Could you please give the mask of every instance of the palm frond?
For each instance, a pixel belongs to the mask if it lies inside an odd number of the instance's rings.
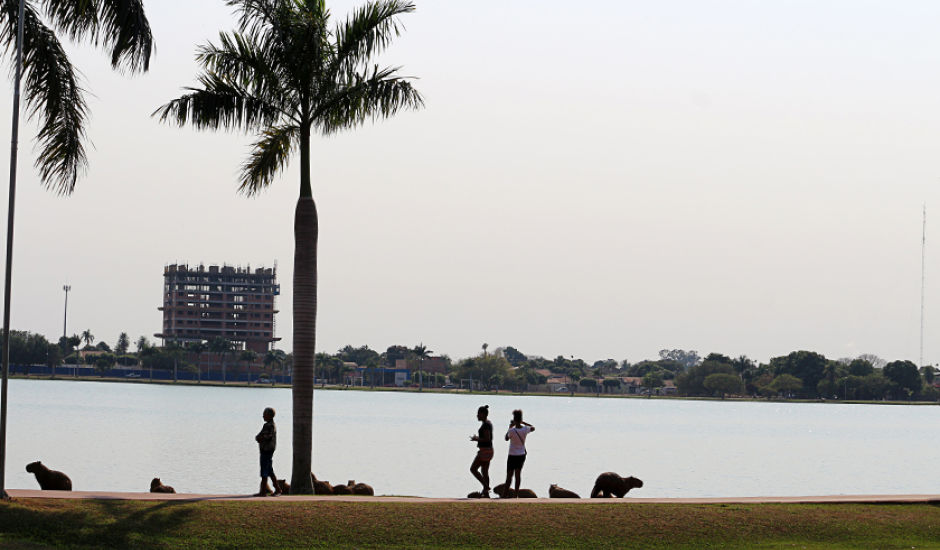
[[[278,65],[269,44],[259,44],[250,37],[240,33],[220,33],[220,46],[211,43],[198,47],[196,59],[208,72],[225,76],[226,80],[234,83],[256,97],[265,98],[273,104],[280,103],[283,112],[289,111],[289,106],[282,103],[288,102],[293,94],[291,90],[285,89],[282,84],[282,76],[275,69]]]
[[[61,194],[71,194],[78,177],[88,167],[84,144],[87,108],[76,72],[53,31],[42,23],[31,5],[25,11],[23,53],[24,79],[24,95],[28,117],[39,120],[40,129],[36,139],[38,154],[35,164],[39,171],[42,184]],[[9,53],[16,41],[16,1],[4,1],[2,5],[4,19],[0,40]]]
[[[275,124],[281,115],[279,108],[237,86],[233,85],[216,75],[210,73],[199,78],[202,88],[185,88],[191,92],[171,101],[155,110],[151,116],[157,116],[161,122],[171,121],[181,126],[189,124],[201,129],[232,129],[245,130],[258,129]]]
[[[149,23],[144,11],[142,0],[42,0],[46,14],[53,27],[66,33],[69,38],[77,41],[86,40],[95,45],[103,44],[110,51],[112,67],[137,72],[147,71],[153,47],[153,39]]]
[[[100,0],[99,9],[99,18],[101,29],[101,38],[104,44],[111,49],[111,63],[113,68],[122,68],[135,72],[148,70],[150,57],[154,46],[150,25],[144,11],[142,0]]]
[[[370,73],[349,75],[349,80],[337,87],[338,93],[328,101],[322,104],[314,116],[314,123],[321,134],[328,135],[343,129],[360,125],[370,118],[375,119],[389,117],[403,109],[417,109],[425,105],[422,96],[410,83],[408,77],[395,76],[398,68],[379,68],[375,66]]]
[[[339,72],[356,67],[386,47],[392,39],[400,34],[401,28],[396,16],[414,11],[416,6],[410,1],[400,0],[382,0],[368,3],[353,12],[342,25],[338,25],[334,33],[336,46],[335,71]]]
[[[299,134],[299,128],[295,126],[274,126],[264,131],[259,139],[253,144],[250,156],[242,166],[241,175],[240,191],[250,196],[258,193],[272,182],[275,175],[284,168]]]

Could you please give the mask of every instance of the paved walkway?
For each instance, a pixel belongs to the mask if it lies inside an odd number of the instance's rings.
[[[277,497],[254,497],[249,495],[169,494],[142,492],[50,491],[16,489],[8,489],[9,495],[14,498],[45,498],[158,501],[204,501],[209,500],[271,502],[295,502],[318,501],[439,503],[462,502],[500,502],[524,504],[545,503],[656,503],[679,504],[743,504],[776,503],[940,503],[940,495],[841,495],[819,496],[774,497],[680,498],[646,498],[626,497],[622,499],[550,499],[546,498],[528,499],[478,499],[456,498],[431,498],[400,496],[343,496],[284,495]]]

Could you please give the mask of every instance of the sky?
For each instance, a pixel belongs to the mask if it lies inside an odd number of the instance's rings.
[[[561,2],[554,0],[417,0],[417,11],[401,18],[405,31],[378,60],[413,77],[426,107],[312,143],[313,189],[320,216],[317,351],[333,352],[348,344],[376,349],[419,343],[455,359],[509,345],[531,355],[639,361],[675,348],[765,360],[803,348],[837,359],[871,352],[886,359],[920,360],[923,209],[926,204],[924,363],[940,363],[940,4],[935,2],[690,0]],[[22,126],[16,203],[12,327],[57,338],[63,331],[65,284],[70,284],[67,332],[89,331],[112,346],[120,332],[151,337],[161,329],[162,267],[174,263],[277,267],[282,290],[275,327],[282,349],[291,350],[292,217],[299,189],[299,164],[291,163],[269,190],[251,199],[237,193],[237,173],[253,136],[168,126],[149,115],[196,80],[195,48],[234,26],[233,12],[220,0],[145,1],[157,46],[149,73],[131,77],[112,72],[104,52],[80,45],[68,48],[89,93],[89,169],[70,197],[43,190],[33,167],[35,125]],[[0,134],[10,131],[11,79],[0,90]],[[335,17],[344,18],[360,1],[327,1]]]

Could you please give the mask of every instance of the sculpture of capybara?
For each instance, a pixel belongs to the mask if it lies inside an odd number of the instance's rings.
[[[478,491],[473,491],[467,495],[467,498],[475,499],[482,498],[482,492]]]
[[[176,493],[173,487],[162,484],[161,479],[156,477],[151,480],[150,491],[152,493]]]
[[[290,484],[284,479],[276,479],[278,488],[282,494],[290,494]]]
[[[333,495],[348,495],[352,494],[352,488],[348,485],[333,485]]]
[[[323,481],[319,481],[311,471],[311,476],[314,488],[314,495],[330,495],[334,494],[332,486],[329,482]]]
[[[607,498],[614,496],[621,498],[633,488],[639,488],[643,487],[643,482],[639,479],[632,476],[627,477],[623,477],[613,472],[606,472],[599,475],[591,492],[591,498],[595,498],[602,497]]]
[[[352,494],[357,495],[370,496],[374,496],[374,492],[373,488],[369,485],[364,483],[355,483],[351,488]]]
[[[560,487],[556,484],[551,484],[549,490],[549,494],[550,498],[580,498],[580,496],[572,491]]]
[[[493,488],[493,492],[501,498],[537,498],[535,492],[530,489],[519,489],[518,494],[513,488],[509,487],[504,483],[501,483]]]
[[[42,490],[55,490],[72,491],[72,484],[70,478],[62,472],[49,469],[39,461],[35,461],[26,466],[26,471],[34,474]]]

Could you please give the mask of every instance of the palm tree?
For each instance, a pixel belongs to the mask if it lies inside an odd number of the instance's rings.
[[[81,333],[81,339],[85,342],[86,346],[90,346],[94,342],[95,338],[90,329],[87,329]]]
[[[270,349],[266,354],[263,360],[264,365],[267,370],[270,370],[271,376],[270,375],[272,387],[275,385],[275,377],[274,375],[275,369],[281,367],[285,359],[285,355],[283,351],[275,349]]]
[[[178,341],[172,340],[166,344],[164,351],[172,358],[174,363],[173,382],[177,384],[178,378],[178,374],[179,360],[184,354],[186,350],[182,347]]]
[[[121,332],[119,336],[116,344],[114,350],[117,355],[126,355],[130,346],[130,342],[128,334],[125,332]]]
[[[197,383],[201,383],[201,354],[207,350],[208,346],[202,341],[194,341],[186,344],[186,351],[195,355],[195,363],[197,370]]]
[[[241,351],[239,355],[239,359],[244,365],[244,371],[248,372],[251,364],[256,360],[258,355],[255,351],[248,349]]]
[[[142,353],[146,349],[151,346],[146,336],[141,335],[136,341],[135,343],[138,355]]]
[[[162,120],[204,129],[233,129],[258,132],[251,154],[242,166],[240,190],[249,195],[255,195],[272,183],[277,173],[286,166],[290,153],[296,150],[300,157],[300,194],[295,210],[295,238],[293,307],[293,444],[292,491],[311,494],[313,394],[317,300],[317,260],[318,218],[311,186],[311,132],[328,135],[363,124],[366,120],[390,116],[404,108],[418,108],[424,103],[420,95],[395,68],[382,68],[368,63],[400,33],[398,16],[415,10],[412,2],[403,0],[374,0],[355,10],[345,21],[330,29],[330,15],[323,0],[226,0],[239,11],[238,31],[220,34],[218,45],[209,43],[199,48],[197,58],[203,68],[198,88],[189,88],[187,93],[157,109],[154,114]]]
[[[423,343],[419,343],[411,352],[418,361],[419,363],[419,368],[418,372],[419,376],[419,391],[422,391],[423,387],[423,361],[428,358],[433,351],[427,348]]]
[[[143,0],[25,0],[23,62],[25,87],[24,96],[30,116],[38,118],[39,131],[36,137],[38,156],[35,163],[43,184],[61,194],[70,194],[88,162],[84,148],[87,106],[77,73],[55,33],[67,36],[71,39],[104,46],[110,53],[112,68],[133,73],[147,71],[153,43],[150,27],[143,8]],[[0,0],[0,41],[8,55],[15,53],[19,0]]]
[[[228,340],[222,337],[214,337],[208,344],[208,350],[217,354],[221,364],[223,385],[226,383],[226,357],[233,349],[232,343]]]

